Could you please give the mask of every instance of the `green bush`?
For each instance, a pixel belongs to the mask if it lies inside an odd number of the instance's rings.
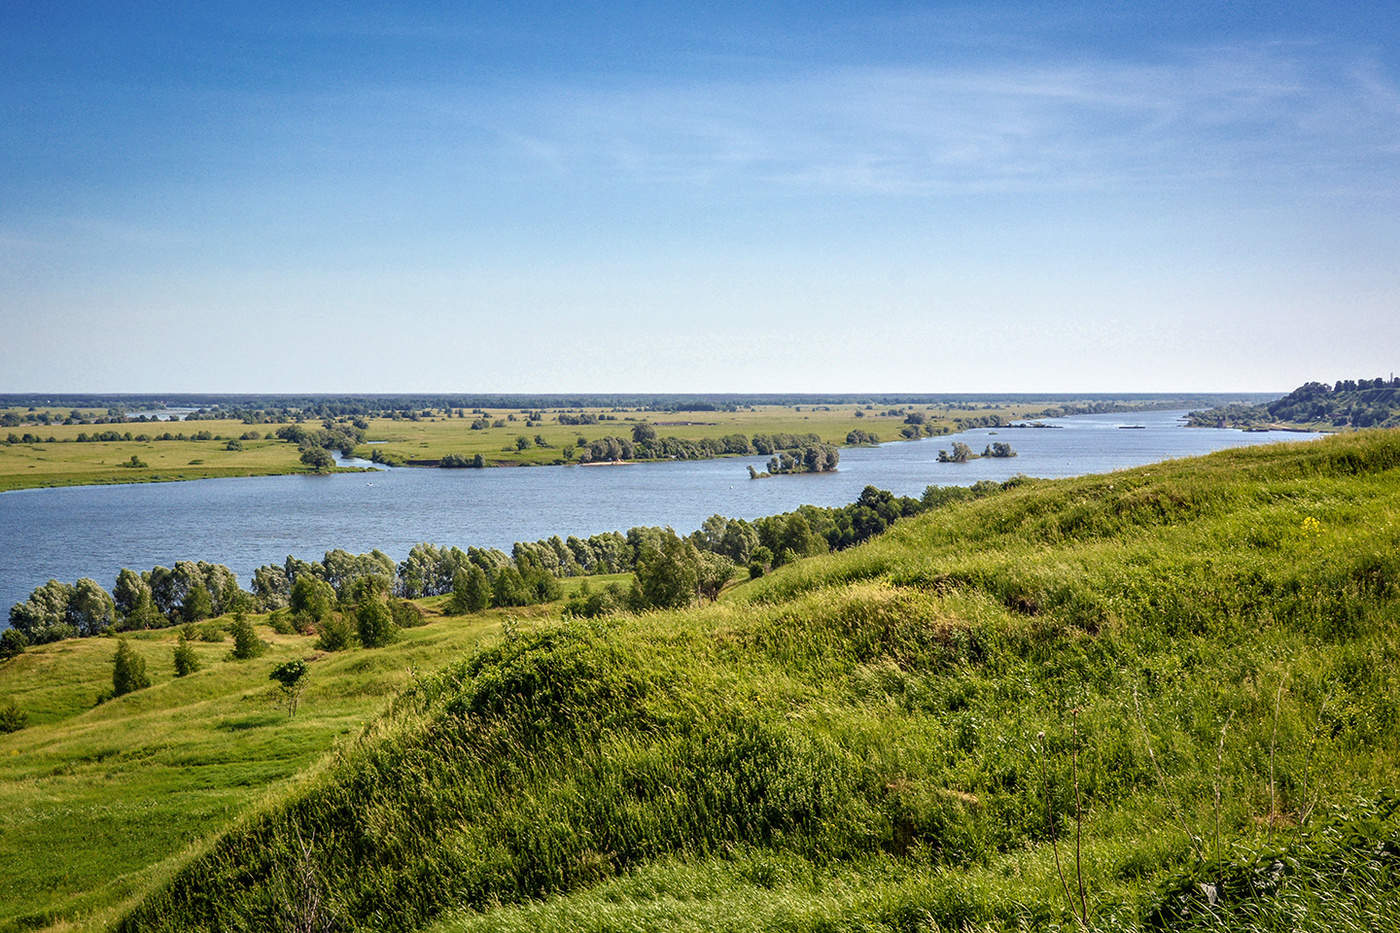
[[[336,651],[348,649],[353,645],[355,638],[355,628],[342,614],[333,613],[330,617],[322,621],[317,628],[318,636],[315,646],[319,649],[325,651]]]
[[[28,714],[20,709],[11,697],[4,705],[0,705],[0,734],[11,733],[18,731],[26,727],[28,720]]]
[[[388,603],[394,624],[401,628],[410,628],[420,626],[426,623],[427,618],[423,611],[414,603],[406,599],[390,598]]]
[[[113,696],[120,696],[150,686],[151,682],[147,674],[145,660],[135,652],[125,638],[119,638],[113,661]]]
[[[284,635],[298,634],[298,629],[293,625],[290,613],[285,609],[279,609],[269,613],[268,620],[269,627],[275,632]]]
[[[251,622],[244,613],[239,612],[235,614],[231,629],[234,643],[231,653],[232,658],[238,660],[248,660],[262,655],[266,649],[266,644],[257,637]]]
[[[177,646],[173,649],[173,663],[176,677],[183,677],[200,670],[200,663],[197,655],[185,634],[182,632],[179,638]]]
[[[8,660],[22,653],[28,645],[28,641],[22,633],[13,628],[6,628],[0,635],[0,661]]]
[[[300,659],[292,659],[279,664],[270,674],[270,678],[278,683],[286,701],[289,717],[295,716],[300,699],[307,685],[309,676],[309,667],[306,662]]]
[[[226,637],[226,632],[224,626],[211,620],[194,627],[194,635],[199,641],[209,643],[222,643]]]
[[[392,642],[397,635],[397,628],[394,623],[393,616],[385,599],[376,593],[358,603],[355,612],[357,634],[361,645],[366,648],[382,647]]]
[[[454,576],[452,596],[448,604],[448,611],[454,614],[468,614],[482,611],[490,605],[492,593],[490,583],[484,571],[478,565],[472,564],[469,567],[458,569]]]

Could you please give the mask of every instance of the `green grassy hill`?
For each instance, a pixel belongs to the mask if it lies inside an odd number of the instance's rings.
[[[25,770],[9,761],[47,754],[59,734],[90,749],[72,768],[103,769],[109,805],[128,808],[130,832],[162,816],[187,832],[188,844],[114,882],[71,885],[70,909],[123,930],[892,930],[1061,928],[1398,929],[1400,726],[1400,434],[1373,431],[1306,444],[1237,450],[1098,477],[1035,483],[910,519],[858,549],[802,562],[732,591],[715,606],[591,622],[541,622],[510,638],[486,637],[492,619],[435,620],[390,649],[354,652],[312,663],[329,695],[308,697],[309,747],[290,738],[304,717],[229,732],[228,747],[213,729],[266,685],[266,671],[210,670],[224,684],[202,709],[173,681],[89,712],[60,716],[0,740],[6,809],[28,800],[39,820],[44,782],[63,779],[57,760]],[[163,794],[193,793],[212,758],[225,782],[242,773],[272,789],[239,811],[188,820]],[[102,861],[56,813],[0,855],[0,867],[40,870],[45,839]],[[389,676],[391,651],[411,651],[417,639],[442,640],[417,656],[451,663],[430,674]],[[375,703],[350,703],[359,664]],[[383,711],[347,729],[332,710]],[[264,774],[278,744],[300,749]],[[146,737],[147,722],[171,724],[169,738]]]

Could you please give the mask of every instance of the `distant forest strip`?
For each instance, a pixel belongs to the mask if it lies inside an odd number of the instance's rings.
[[[1260,400],[1258,393],[753,393],[644,394],[640,393],[558,394],[162,394],[30,394],[0,394],[0,408],[71,408],[104,409],[116,412],[186,408],[199,412],[300,411],[317,417],[450,408],[552,409],[613,408],[653,411],[723,411],[752,406],[839,405],[865,404],[888,405],[901,404],[955,406],[968,404],[1049,402],[1064,406],[1071,414],[1086,406],[1135,402],[1150,406],[1191,407]]]
[[[1333,384],[1309,381],[1282,398],[1262,404],[1235,402],[1189,413],[1188,420],[1191,426],[1264,430],[1277,427],[1322,430],[1400,426],[1400,377],[1340,380]]]

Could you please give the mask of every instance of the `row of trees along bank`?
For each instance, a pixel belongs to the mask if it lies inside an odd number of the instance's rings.
[[[289,556],[282,564],[263,565],[254,572],[251,591],[244,591],[234,573],[225,565],[187,561],[142,572],[122,568],[110,593],[89,577],[70,584],[51,579],[9,610],[10,627],[0,637],[0,658],[13,656],[30,644],[189,623],[250,611],[282,613],[278,620],[296,630],[316,632],[334,643],[338,636],[327,628],[340,624],[348,631],[364,613],[388,618],[391,625],[411,624],[421,615],[407,600],[451,594],[453,611],[530,605],[560,599],[559,578],[630,572],[634,578],[631,589],[586,593],[578,612],[668,607],[715,596],[739,567],[756,577],[797,559],[851,546],[883,531],[901,517],[1028,482],[1021,476],[1003,483],[984,481],[969,487],[928,487],[918,500],[868,486],[854,503],[841,507],[802,506],[793,511],[751,520],[713,515],[685,538],[666,527],[635,527],[627,531],[517,543],[510,554],[493,548],[417,545],[398,563],[379,550],[357,555],[336,548],[317,562]]]

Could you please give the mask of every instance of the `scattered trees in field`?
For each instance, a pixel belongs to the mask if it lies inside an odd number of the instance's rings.
[[[873,432],[869,432],[859,429],[855,429],[847,433],[845,441],[846,445],[851,446],[871,446],[880,444],[878,435]],[[862,413],[858,410],[855,414],[860,417]]]
[[[712,515],[693,534],[683,538],[669,528],[641,527],[582,538],[575,536],[517,543],[510,554],[491,548],[415,545],[399,564],[380,551],[357,555],[336,548],[319,562],[289,556],[282,565],[263,565],[253,573],[253,596],[241,590],[232,572],[222,565],[184,561],[142,573],[123,568],[110,595],[89,578],[72,585],[50,580],[9,611],[13,627],[0,636],[0,660],[16,655],[28,645],[76,635],[157,627],[174,622],[233,613],[234,659],[256,657],[264,648],[245,612],[251,608],[282,613],[277,631],[314,633],[322,651],[385,644],[398,630],[423,623],[425,615],[408,600],[450,594],[446,609],[455,614],[549,602],[561,598],[560,577],[634,572],[635,580],[629,592],[614,584],[599,591],[587,586],[571,597],[564,609],[571,615],[590,616],[622,609],[668,608],[716,598],[739,566],[753,578],[800,558],[852,546],[885,530],[899,518],[1022,484],[1024,477],[1001,483],[982,481],[970,487],[929,487],[919,500],[867,486],[855,503],[839,508],[808,506],[751,521]],[[178,677],[196,669],[189,640],[223,641],[224,633],[216,622],[187,627],[175,652]]]
[[[317,447],[309,447],[304,449],[300,457],[300,462],[309,467],[316,473],[328,473],[334,471],[335,461],[333,455],[323,448]]]

